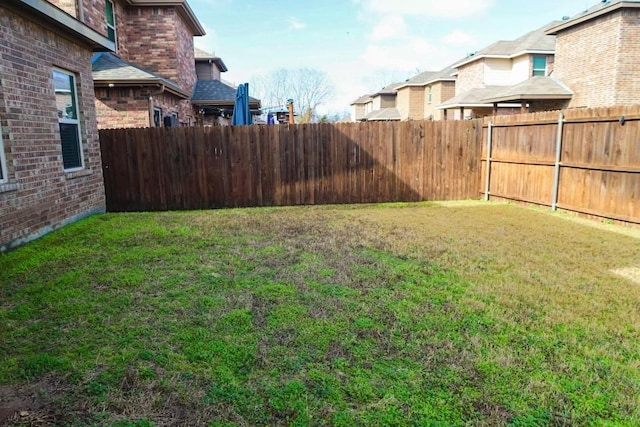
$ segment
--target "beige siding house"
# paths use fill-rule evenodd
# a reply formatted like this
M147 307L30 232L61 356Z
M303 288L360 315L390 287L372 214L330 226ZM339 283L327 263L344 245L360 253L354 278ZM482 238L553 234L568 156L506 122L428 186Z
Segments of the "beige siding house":
M509 41L499 41L455 64L456 78L455 96L436 107L444 112L445 117L457 119L475 118L499 114L508 114L529 110L531 101L511 100L507 93L509 89L528 81L527 90L532 89L536 92L545 92L543 98L547 104L551 101L562 101L572 95L565 86L550 77L555 65L555 37L546 31L560 23L553 22L515 40ZM549 87L554 89L549 93Z
M436 106L455 95L455 80L452 67L448 67L442 70L434 72L429 71L418 74L401 85L397 89L397 95L396 104L402 120L441 120L443 117L443 111L436 109Z

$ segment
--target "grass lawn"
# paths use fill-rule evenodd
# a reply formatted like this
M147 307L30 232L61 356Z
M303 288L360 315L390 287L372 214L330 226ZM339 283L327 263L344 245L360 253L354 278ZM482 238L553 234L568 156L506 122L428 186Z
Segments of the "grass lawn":
M640 281L622 275L640 267L640 232L569 219L565 216L508 205L469 203L252 209L138 214L109 214L92 217L0 257L0 417L0 423L23 425L105 425L128 426L175 425L495 426L640 426Z

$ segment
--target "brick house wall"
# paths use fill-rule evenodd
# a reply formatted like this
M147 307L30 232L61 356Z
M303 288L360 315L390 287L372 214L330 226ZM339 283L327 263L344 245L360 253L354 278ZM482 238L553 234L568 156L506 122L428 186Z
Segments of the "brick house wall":
M92 52L63 36L0 6L0 118L5 155L8 167L8 183L0 184L0 251L9 249L84 216L105 210L105 202L100 150L95 119L94 94L90 63ZM76 74L76 79L84 168L75 172L64 172L56 102L52 73L54 66Z
M151 126L150 119L150 112L148 96L148 92L143 89L133 88L98 88L96 91L96 107L98 129L113 128L140 127L147 127Z
M462 94L472 89L482 87L484 86L484 71L485 69L484 58L464 65L459 68L455 87L455 95Z
M424 120L424 109L425 87L405 87L398 90L396 101L396 108L400 111L401 120Z
M636 9L624 9L621 13L620 46L617 55L617 72L615 84L615 101L616 105L622 105L635 104L640 102L640 76L638 65L640 62L640 10Z
M445 119L443 110L436 109L436 106L449 99L453 98L455 95L456 82L452 81L441 81L431 84L432 95L430 103L428 94L429 89L428 85L425 89L424 100L424 119L441 120Z
M616 70L620 55L621 43L621 30L623 23L623 14L619 11L572 27L558 33L556 40L556 54L554 68L554 77L560 80L573 90L574 94L568 108L585 107L595 107L612 105L616 104Z
M186 92L191 93L196 80L195 63L193 48L193 36L186 24L176 11L175 7L141 7L132 9L126 18L127 22L123 29L127 34L126 40L127 50L120 55L124 60L141 65L153 72L177 83Z

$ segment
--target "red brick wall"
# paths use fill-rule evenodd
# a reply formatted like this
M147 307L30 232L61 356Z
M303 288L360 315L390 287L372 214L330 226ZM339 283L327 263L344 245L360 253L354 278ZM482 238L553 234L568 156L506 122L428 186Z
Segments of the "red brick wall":
M91 213L105 211L105 201L99 144L95 119L94 95L90 66L91 52L25 18L0 7L0 120L3 131L4 148L9 169L9 184L0 184L0 251L39 236L72 220ZM76 73L81 131L85 168L81 172L64 173L52 73L53 66Z
M197 78L195 68L193 35L191 31L183 20L179 15L175 15L177 21L176 25L177 33L177 71L178 75L175 80L183 90L190 94L192 93Z
M458 70L458 74L456 82L455 91L456 95L462 94L472 89L483 87L484 83L485 61L481 59L462 66Z
M622 21L622 14L618 12L583 23L561 32L557 35L555 60L553 76L560 80L573 90L574 94L568 107L593 107L614 105L616 101L615 86L616 71L620 46L620 32Z
M174 113L178 114L179 121L186 124L195 124L195 114L191 102L168 92L157 94L158 88L116 88L96 88L96 106L98 125L98 129L117 128L126 128L149 127L153 126L150 114L154 106L162 109L163 117Z
M98 124L98 129L115 128L150 127L150 122L149 105L148 96L143 96L140 89L128 88L98 88L96 91L96 108Z
M618 53L618 63L615 90L616 93L615 100L616 105L626 105L640 103L640 71L639 67L640 61L640 10L636 9L627 9L622 12L622 27L620 33L620 49Z
M124 30L126 34L126 48L120 53L123 59L140 65L159 75L175 82L186 92L191 93L196 79L193 46L193 36L174 7L146 7L142 8L130 8L126 17L127 21Z

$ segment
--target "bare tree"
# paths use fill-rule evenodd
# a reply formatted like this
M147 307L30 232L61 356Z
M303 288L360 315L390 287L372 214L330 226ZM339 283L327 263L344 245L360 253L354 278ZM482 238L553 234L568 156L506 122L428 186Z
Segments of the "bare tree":
M264 107L282 107L286 106L289 99L293 100L300 122L305 123L312 121L317 107L334 95L335 91L333 84L325 72L310 68L301 68L296 70L284 69L279 69L251 79L251 85L254 96L260 98Z

